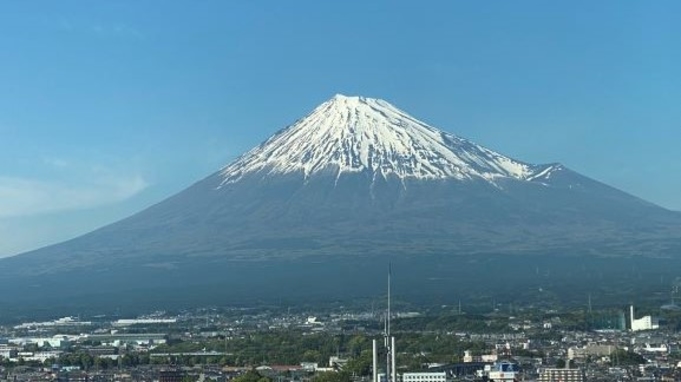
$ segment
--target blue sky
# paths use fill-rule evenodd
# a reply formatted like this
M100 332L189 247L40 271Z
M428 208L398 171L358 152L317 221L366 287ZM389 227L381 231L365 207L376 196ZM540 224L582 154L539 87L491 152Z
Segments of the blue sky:
M119 1L41 1L4 3L0 12L0 227L0 256L10 255L75 236L138 211L203 178L337 93L383 98L424 121L521 160L534 163L561 162L572 169L670 209L681 210L681 26L679 1L512 1L342 1Z

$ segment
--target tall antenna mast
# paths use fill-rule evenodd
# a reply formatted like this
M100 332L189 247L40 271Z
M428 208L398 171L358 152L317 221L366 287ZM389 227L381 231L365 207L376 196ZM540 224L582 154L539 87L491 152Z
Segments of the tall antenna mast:
M386 357L385 380L386 381L380 380L378 373L377 375L378 354L376 346L376 340L373 341L373 365L374 373L372 382L397 382L396 363L395 352L396 354L395 338L391 336L391 279L392 267L389 261L388 268L388 283L387 310L384 319L384 345L386 349Z
M390 331L391 309L391 263L389 263L388 272L388 296L387 317L387 336L390 337Z

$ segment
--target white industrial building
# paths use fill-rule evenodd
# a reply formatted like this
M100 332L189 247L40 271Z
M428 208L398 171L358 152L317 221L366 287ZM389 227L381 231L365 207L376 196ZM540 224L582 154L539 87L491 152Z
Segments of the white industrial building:
M18 355L17 354L18 351L16 347L0 346L0 358L5 359L9 359L14 358Z
M636 332L634 331L652 330L659 329L659 318L653 317L649 315L638 319L635 318L634 310L634 306L632 304L630 307L630 325L631 331Z
M72 342L70 336L60 335L54 335L56 336L43 338L44 337L32 337L16 338L12 338L8 340L9 343L17 345L22 346L29 344L35 344L39 347L44 347L48 346L53 349L65 349L69 347Z
M116 321L112 322L112 326L117 327L123 327L135 325L151 325L172 324L178 321L174 318L139 318L135 319L120 319Z
M39 352L18 352L16 357L8 359L12 362L19 362L20 360L27 361L34 361L38 362L43 363L48 360L54 360L58 359L63 352L59 351L43 351Z
M82 326L88 326L93 324L89 321L81 321L77 320L72 317L63 317L52 321L40 322L32 322L24 323L14 326L14 329L31 329L38 328L59 327Z
M163 333L118 333L114 331L110 334L93 334L87 335L83 338L92 341L99 342L107 346L119 346L128 344L133 345L137 345L154 346L167 343L167 335Z

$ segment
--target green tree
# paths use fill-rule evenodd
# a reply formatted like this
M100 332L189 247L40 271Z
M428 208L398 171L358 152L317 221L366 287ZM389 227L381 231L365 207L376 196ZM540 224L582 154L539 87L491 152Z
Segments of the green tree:
M351 375L360 376L367 376L371 374L371 371L373 360L372 352L370 350L362 352L359 356L350 359L343 369L343 370Z
M318 362L323 361L322 356L320 352L316 350L305 350L302 356L303 361L308 362Z
M363 350L369 349L370 344L368 340L365 336L361 335L355 335L348 341L347 346L348 351L350 356L355 357L360 356Z
M234 382L272 382L270 378L261 375L261 374L254 370L249 370L249 371L237 377L232 380Z
M351 376L346 372L322 372L315 374L311 382L351 382Z
M616 366L627 365L637 365L646 363L645 358L638 354L633 352L622 349L616 349L610 356L611 364Z

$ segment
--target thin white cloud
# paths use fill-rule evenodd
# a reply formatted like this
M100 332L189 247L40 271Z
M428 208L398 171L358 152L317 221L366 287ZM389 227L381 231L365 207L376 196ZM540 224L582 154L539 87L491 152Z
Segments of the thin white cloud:
M89 20L81 20L70 18L59 18L52 21L52 27L60 31L68 33L82 33L93 34L102 37L112 37L138 40L142 40L147 37L141 30L130 24L125 22Z
M77 233L68 225L65 229L62 224L57 225L52 221L44 222L40 219L27 219L30 221L25 221L21 219L4 219L0 218L0 231L2 234L0 242L0 258L18 254L24 252L41 247L76 236Z
M58 25L59 29L66 31L71 31L75 28L74 27L71 21L63 18L59 20Z
M43 159L43 163L51 167L58 168L65 168L69 166L70 162L67 160L62 158L54 157L44 157Z
M113 37L133 39L144 39L145 35L141 31L134 27L128 24L124 23L111 23L105 24L100 23L92 25L89 29L97 35L109 37Z
M122 201L134 196L146 188L150 184L140 175L120 176L107 175L76 184L57 181L47 181L15 177L0 177L0 218L28 216L67 210L85 209Z

